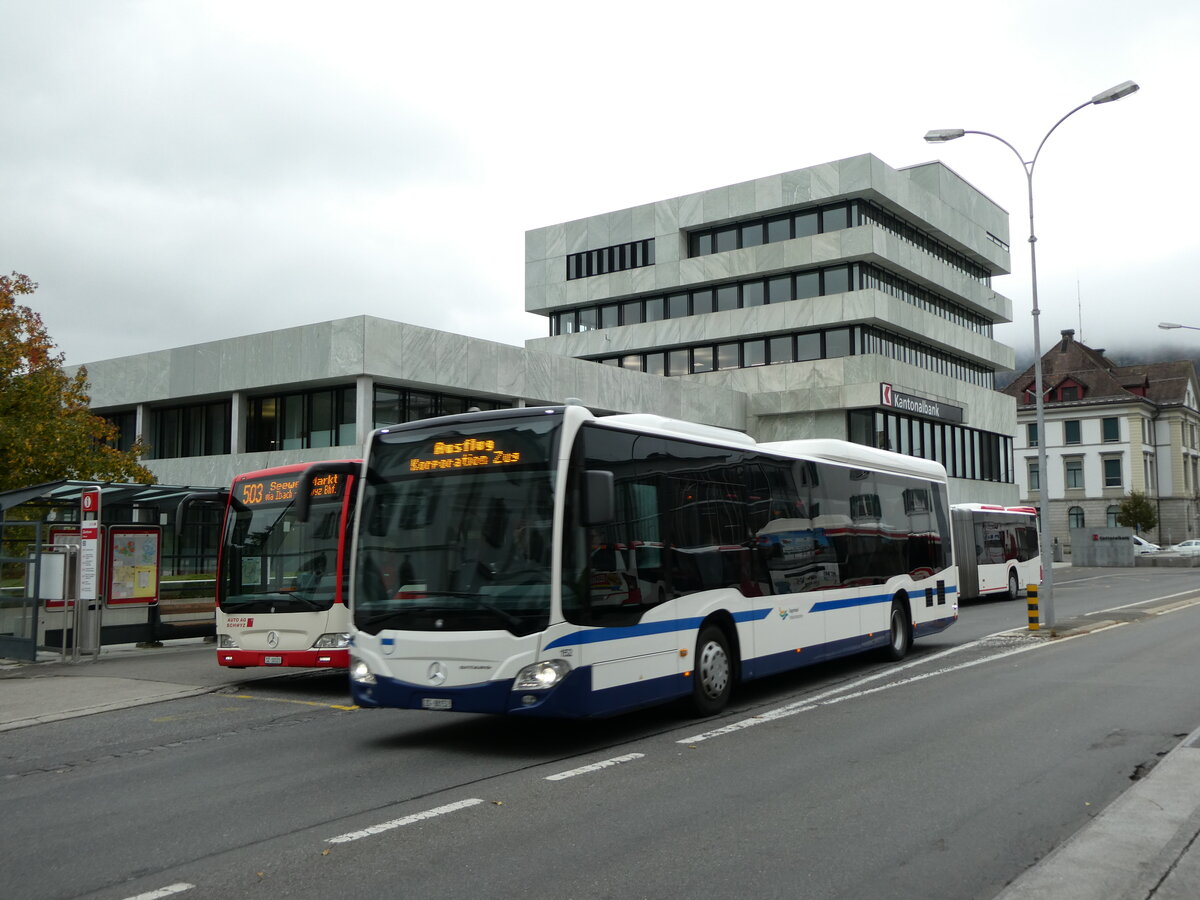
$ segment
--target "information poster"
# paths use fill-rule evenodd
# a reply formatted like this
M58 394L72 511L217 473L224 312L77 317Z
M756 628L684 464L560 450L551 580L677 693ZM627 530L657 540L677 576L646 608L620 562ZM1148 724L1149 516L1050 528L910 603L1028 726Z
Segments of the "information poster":
M107 599L108 605L152 605L158 602L159 588L161 532L157 527L132 527L110 526L108 532L108 569L110 577Z

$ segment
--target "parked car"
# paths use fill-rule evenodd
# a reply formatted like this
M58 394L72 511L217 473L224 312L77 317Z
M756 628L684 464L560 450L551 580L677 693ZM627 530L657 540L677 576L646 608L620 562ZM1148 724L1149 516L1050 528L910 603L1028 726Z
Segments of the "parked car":
M1185 555L1200 555L1200 539L1191 539L1169 546L1167 551L1179 553Z
M1134 554L1140 556L1148 553L1159 552L1162 548L1158 545L1150 542L1135 534L1131 536L1131 541L1133 545Z

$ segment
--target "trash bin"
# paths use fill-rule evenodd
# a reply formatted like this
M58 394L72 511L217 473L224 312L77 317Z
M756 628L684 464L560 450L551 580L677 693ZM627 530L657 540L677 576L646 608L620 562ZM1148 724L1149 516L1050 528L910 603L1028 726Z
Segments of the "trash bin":
M1064 558L1062 545L1060 543L1057 537L1053 538L1052 551L1052 556L1053 562L1062 562Z

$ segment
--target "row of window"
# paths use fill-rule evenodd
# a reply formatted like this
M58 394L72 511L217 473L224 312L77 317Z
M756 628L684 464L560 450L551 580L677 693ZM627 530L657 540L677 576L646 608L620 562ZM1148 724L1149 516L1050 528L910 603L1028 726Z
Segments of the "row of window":
M1066 489L1077 490L1085 490L1084 465L1083 460L1079 458L1063 459L1064 471L1064 485ZM1102 479L1104 488L1123 488L1122 462L1120 456L1102 458ZM1029 491L1040 491L1040 471L1038 463L1031 461L1028 466Z
M1101 440L1105 443L1115 443L1120 441L1120 421L1118 417L1103 417L1101 421ZM1063 420L1064 445L1077 445L1082 443L1081 420ZM1039 439L1037 423L1030 423L1026 425L1027 437L1027 447L1037 447Z
M852 200L732 223L690 232L688 238L689 256L695 257L831 232L869 224L874 224L929 253L967 276L990 285L990 272L984 267L874 202L863 200Z
M1067 516L1069 528L1085 528L1085 513L1082 507L1077 506L1073 506L1068 509ZM1119 512L1119 506L1115 505L1109 505L1105 511L1106 521L1106 526L1111 528L1118 527L1117 516Z
M550 332L552 336L700 315L712 312L754 307L858 290L878 290L977 333L992 337L992 322L984 316L878 266L863 264L846 264L671 293L666 295L617 301L557 312L550 316Z
M616 508L611 522L590 532L590 543L567 541L563 547L565 583L592 587L563 593L564 615L578 624L632 625L640 621L646 610L675 596L736 585L747 595L765 595L883 583L899 574L940 571L952 563L947 501L942 484L815 461L784 459L743 449L731 450L671 438L638 435L597 425L585 425L581 435L582 459L571 478L588 469L613 471Z
M356 388L350 385L326 389L248 398L246 413L246 452L303 449L356 444ZM231 450L231 400L150 410L150 447L146 458L161 459L229 454ZM465 412L472 407L488 410L507 407L508 403L449 394L375 386L373 401L373 427ZM117 446L128 451L136 438L136 412L126 411L105 415L119 430Z
M1012 483L1015 477L1011 437L955 424L934 421L897 413L869 409L848 411L847 436L853 442L935 461L942 464L950 477L995 482Z
M675 376L867 354L881 355L966 382L990 388L994 388L994 373L990 370L919 342L869 326L849 326L674 348L667 350L642 351L595 358L600 363L657 375Z
M597 249L570 254L566 258L567 270L566 279L571 280L651 265L655 263L654 239L650 238Z

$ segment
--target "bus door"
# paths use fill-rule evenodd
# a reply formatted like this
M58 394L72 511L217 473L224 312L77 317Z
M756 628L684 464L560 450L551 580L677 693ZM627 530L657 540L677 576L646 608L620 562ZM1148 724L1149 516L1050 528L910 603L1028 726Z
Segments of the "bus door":
M591 528L588 533L587 572L589 619L593 624L605 626L604 634L597 634L580 648L581 664L591 665L594 691L615 690L645 692L647 699L666 697L672 688L671 677L677 673L677 624L673 608L665 602L671 598L666 572L666 555L658 510L659 490L654 476L619 478L616 487L617 516L611 524Z

